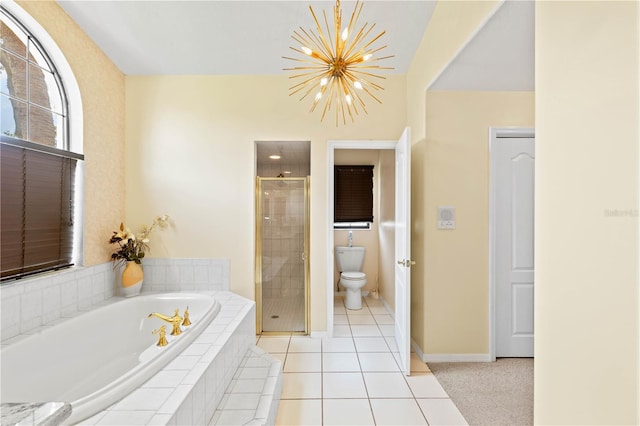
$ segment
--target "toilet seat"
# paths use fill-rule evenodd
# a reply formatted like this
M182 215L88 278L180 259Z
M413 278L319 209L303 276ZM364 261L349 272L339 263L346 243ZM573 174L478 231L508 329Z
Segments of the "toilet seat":
M354 281L359 280L366 279L366 274L362 272L342 272L341 275L341 279L349 280L353 280Z

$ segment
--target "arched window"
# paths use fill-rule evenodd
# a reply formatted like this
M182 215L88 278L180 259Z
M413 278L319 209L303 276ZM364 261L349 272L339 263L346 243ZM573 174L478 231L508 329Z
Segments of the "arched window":
M1 188L0 219L0 267L2 280L16 278L35 273L72 266L74 256L74 232L78 232L75 185L79 163L84 155L71 150L67 93L54 63L37 39L4 7L0 6L0 181Z

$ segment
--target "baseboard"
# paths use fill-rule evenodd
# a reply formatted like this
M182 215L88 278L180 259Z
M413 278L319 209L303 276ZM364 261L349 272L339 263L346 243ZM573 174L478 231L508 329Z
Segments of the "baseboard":
M392 309L382 295L381 297L380 295L379 299L385 308L389 313L391 316L395 318L395 316L394 309Z
M486 353L487 354L422 354L425 356L421 359L425 362L488 362L492 362L490 354Z

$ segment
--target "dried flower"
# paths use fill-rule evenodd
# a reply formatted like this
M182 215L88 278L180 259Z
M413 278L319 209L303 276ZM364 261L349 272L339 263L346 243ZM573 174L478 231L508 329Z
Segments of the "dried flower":
M140 264L145 255L145 251L149 251L149 236L152 230L158 225L163 230L168 225L169 215L157 216L151 226L143 225L137 236L121 222L119 231L115 231L109 241L109 243L118 245L117 250L111 255L111 259L115 262L120 262L133 261Z

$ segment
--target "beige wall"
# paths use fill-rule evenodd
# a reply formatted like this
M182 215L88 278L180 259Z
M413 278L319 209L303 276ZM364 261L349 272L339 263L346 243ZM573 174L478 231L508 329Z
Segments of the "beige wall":
M84 265L89 266L110 261L111 248L107 242L113 232L125 218L124 197L126 182L123 164L124 156L124 116L125 77L106 56L80 28L74 23L55 1L20 1L16 2L39 23L50 35L64 54L75 76L81 93L84 118L84 138L83 142L85 158L84 191Z
M408 124L411 128L412 143L417 143L424 140L426 128L425 115L425 95L428 87L447 66L465 44L501 4L501 0L466 1L453 0L438 0L427 28L412 61L407 74L407 84Z
M487 354L489 334L488 318L489 208L489 148L488 127L534 127L534 95L530 92L466 92L428 91L427 96L427 116L426 161L421 176L423 180L411 182L424 190L424 216L415 219L422 222L425 244L424 256L420 260L423 265L424 287L423 300L413 300L424 305L424 335L413 333L413 338L426 354ZM455 206L456 212L456 230L440 230L436 229L437 207L443 205Z
M437 3L427 29L414 57L407 75L407 121L412 129L412 177L412 189L411 193L412 207L412 242L411 249L416 265L412 267L411 290L411 335L421 349L425 349L427 317L425 301L436 296L427 294L427 287L434 284L428 281L426 266L428 260L426 232L434 227L436 223L427 221L434 213L431 209L433 204L427 205L429 191L425 185L426 176L433 163L427 152L426 130L432 123L427 119L426 98L428 87L455 57L465 44L496 10L500 1L456 1L444 0ZM448 317L437 319L443 330L447 329Z
M536 2L536 168L535 257L536 261L535 320L535 396L534 415L536 424L640 424L639 282L638 273L640 254L638 246L640 101L639 82L640 24L638 2Z
M320 124L319 115L308 113L309 102L299 102L297 97L288 97L289 78L283 76L182 76L126 77L127 146L125 166L127 170L127 220L133 225L149 222L156 214L167 213L172 217L172 227L153 236L151 256L160 257L230 257L231 273L231 289L239 294L254 299L253 255L254 251L254 140L311 140L311 327L314 332L326 330L327 260L330 250L327 246L327 140L395 139L400 135L406 122L405 77L391 75L385 80L381 106L374 102L368 104L369 115L359 116L354 124L338 127L331 121Z

